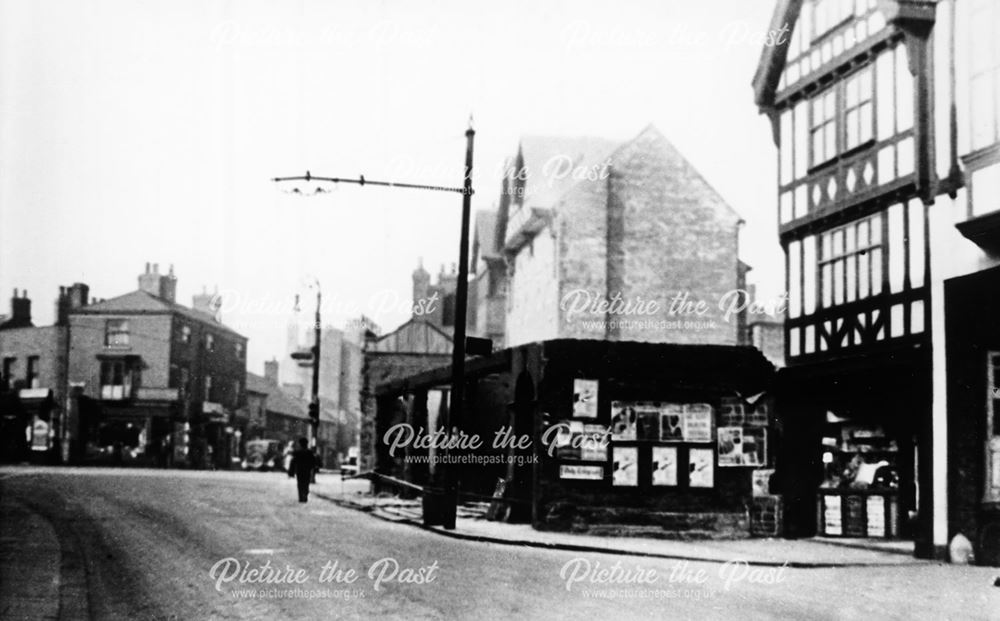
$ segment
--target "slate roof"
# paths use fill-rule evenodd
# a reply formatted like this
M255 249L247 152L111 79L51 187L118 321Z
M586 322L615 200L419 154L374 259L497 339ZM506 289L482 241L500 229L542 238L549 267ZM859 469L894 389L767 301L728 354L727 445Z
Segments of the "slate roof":
M217 320L212 314L190 308L177 303L173 303L142 290L136 290L125 294L73 310L70 314L152 314L173 312L198 322L210 325L219 330L241 338L245 337Z
M247 371L246 387L248 391L266 395L265 409L270 412L302 419L308 419L308 401L289 394L279 386L262 376ZM331 401L321 398L321 408L320 415L322 420L326 422L337 422L337 415Z

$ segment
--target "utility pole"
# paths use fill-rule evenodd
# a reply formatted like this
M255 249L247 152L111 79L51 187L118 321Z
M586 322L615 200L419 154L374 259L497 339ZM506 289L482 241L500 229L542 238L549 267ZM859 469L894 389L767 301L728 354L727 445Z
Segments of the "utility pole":
M460 430L463 425L464 387L464 366L466 354L466 331L468 288L468 254L472 185L473 153L475 132L470 123L466 133L466 154L465 159L458 273L455 300L456 304L452 364L452 376L450 400L448 409L447 432ZM444 468L445 493L446 497L442 511L443 526L447 529L454 529L457 511L458 497L458 483L455 464L449 464Z
M455 322L453 338L452 375L449 406L443 426L446 432L461 430L464 399L464 373L466 350L466 331L468 288L468 253L472 187L474 131L471 116L466 133L466 149L463 186L453 187L366 179L362 174L358 179L314 176L308 171L304 176L278 177L272 179L275 183L292 182L296 181L338 183L459 193L463 194L458 273L455 296ZM453 464L444 467L439 462L433 483L443 489L424 494L424 525L442 525L448 529L454 529L457 510L458 492L458 480ZM319 297L317 293L316 340L314 352L313 401L310 405L310 414L315 410L315 420L318 425L318 383L320 328ZM324 193L325 189L317 188L314 193ZM297 187L291 193L303 194Z

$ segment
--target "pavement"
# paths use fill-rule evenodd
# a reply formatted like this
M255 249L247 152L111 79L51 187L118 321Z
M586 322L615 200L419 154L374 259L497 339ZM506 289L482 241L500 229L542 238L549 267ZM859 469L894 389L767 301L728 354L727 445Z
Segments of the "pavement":
M320 498L367 513L381 519L411 525L446 537L507 545L665 559L725 563L734 559L746 560L750 565L804 568L825 568L922 564L930 562L913 558L912 542L845 538L812 538L806 539L760 538L733 540L677 540L641 537L612 537L536 530L528 524L514 524L485 520L485 503L477 503L459 506L454 529L423 525L420 500L405 499L393 496L374 496L367 492L343 488L338 492L335 484L315 493Z

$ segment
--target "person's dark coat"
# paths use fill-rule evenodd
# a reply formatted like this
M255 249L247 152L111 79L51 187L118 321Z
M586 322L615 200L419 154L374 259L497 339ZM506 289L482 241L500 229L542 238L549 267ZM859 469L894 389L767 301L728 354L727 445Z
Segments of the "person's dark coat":
M289 476L295 476L297 483L299 494L299 502L306 502L308 497L309 486L315 470L317 466L317 460L312 451L306 448L299 448L293 452L291 462L289 468Z

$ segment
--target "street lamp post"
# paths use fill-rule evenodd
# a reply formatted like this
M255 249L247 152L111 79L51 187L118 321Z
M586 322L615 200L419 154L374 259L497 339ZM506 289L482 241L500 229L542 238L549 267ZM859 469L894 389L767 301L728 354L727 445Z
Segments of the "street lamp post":
M321 289L317 279L316 285L317 291L314 330L313 363L311 393L309 430L310 434L309 441L310 448L315 450L317 442L320 408L319 389L321 342Z
M447 431L461 430L464 393L464 368L466 349L466 331L468 288L468 249L471 207L474 136L475 132L470 123L466 133L466 148L463 187L453 187L368 180L362 175L358 179L312 176L308 170L304 176L280 177L272 179L277 183L288 181L319 181L333 183L347 183L387 187L461 193L463 197L462 206L458 273L455 296L456 307L452 359L450 401L444 426ZM424 496L424 524L440 524L449 529L454 529L457 510L458 484L453 468L444 466L444 476L437 483L443 483L444 497L438 506L438 496ZM316 323L315 363L313 381L313 399L318 407L319 309L317 305ZM302 193L296 188L293 192Z

